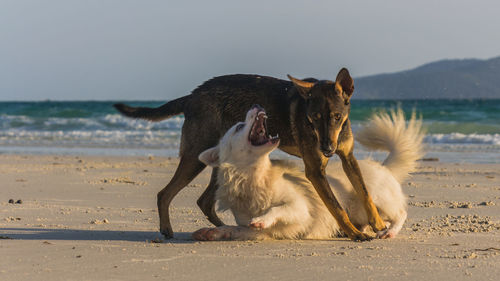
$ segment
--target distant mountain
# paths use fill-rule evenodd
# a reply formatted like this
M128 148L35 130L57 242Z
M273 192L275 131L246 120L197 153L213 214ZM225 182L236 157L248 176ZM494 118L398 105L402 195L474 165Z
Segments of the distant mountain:
M353 97L361 99L471 99L480 98L487 99L500 98L500 56L486 60L471 59L455 60L443 60L423 65L414 69L395 73L377 75L355 78L355 92Z

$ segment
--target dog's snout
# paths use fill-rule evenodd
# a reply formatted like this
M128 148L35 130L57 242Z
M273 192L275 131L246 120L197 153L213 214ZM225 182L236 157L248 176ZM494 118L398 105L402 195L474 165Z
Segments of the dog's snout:
M331 143L327 143L329 144L322 144L320 148L324 156L330 158L328 157L332 157L335 151Z
M332 157L334 153L334 151L332 150L328 150L330 151L322 151L324 156L328 158Z

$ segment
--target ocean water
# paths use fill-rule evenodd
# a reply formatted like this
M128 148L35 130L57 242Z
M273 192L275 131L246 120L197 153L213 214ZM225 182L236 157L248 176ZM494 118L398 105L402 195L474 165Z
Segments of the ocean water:
M118 155L146 155L177 156L183 118L182 115L157 123L127 118L120 115L112 106L117 101L101 102L65 102L46 101L42 102L0 102L0 153L36 153ZM353 100L350 118L355 132L375 111L400 107L409 115L413 109L422 117L427 133L425 140L428 152L426 157L438 157L442 161L457 162L500 163L500 100L427 100L381 101ZM155 107L164 103L156 101L143 101L139 102L125 102L130 105ZM357 153L363 157L371 153L358 146Z

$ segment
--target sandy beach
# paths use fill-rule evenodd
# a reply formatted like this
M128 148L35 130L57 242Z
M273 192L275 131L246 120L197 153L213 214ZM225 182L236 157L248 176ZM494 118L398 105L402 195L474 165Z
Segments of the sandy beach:
M500 164L459 164L430 161L419 162L420 166L411 179L404 183L403 188L409 199L409 216L399 236L394 239L357 243L343 238L319 241L208 242L195 242L190 237L191 232L210 225L194 203L210 179L208 168L176 197L172 204L171 215L176 238L164 241L158 231L158 216L156 208L156 193L169 181L178 162L178 158L148 157L114 157L35 155L0 155L0 280L275 280L379 280L383 278L397 278L416 280L497 280L500 273ZM230 215L224 212L221 216L226 223L234 223Z

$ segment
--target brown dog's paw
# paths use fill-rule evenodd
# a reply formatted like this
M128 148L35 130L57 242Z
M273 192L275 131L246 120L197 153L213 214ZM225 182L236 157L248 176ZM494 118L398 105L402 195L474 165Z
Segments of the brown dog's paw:
M160 230L161 234L163 235L165 239L172 239L174 236L174 234L172 230L166 229L168 230Z
M359 242L370 241L374 239L375 238L367 234L359 232L360 233L353 234L355 235L350 235L349 238L354 241Z
M387 228L384 221L379 217L381 216L377 216L377 217L373 219L370 221L370 225L375 232L379 232L387 230Z

